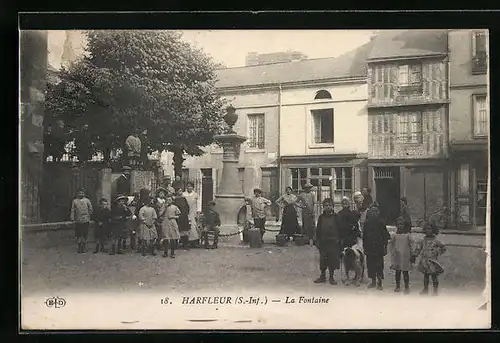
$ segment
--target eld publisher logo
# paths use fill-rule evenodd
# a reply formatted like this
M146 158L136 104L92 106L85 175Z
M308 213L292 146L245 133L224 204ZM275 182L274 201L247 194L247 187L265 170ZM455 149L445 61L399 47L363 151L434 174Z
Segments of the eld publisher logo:
M50 308L61 308L65 307L66 303L65 299L58 297L50 297L45 301L45 305Z

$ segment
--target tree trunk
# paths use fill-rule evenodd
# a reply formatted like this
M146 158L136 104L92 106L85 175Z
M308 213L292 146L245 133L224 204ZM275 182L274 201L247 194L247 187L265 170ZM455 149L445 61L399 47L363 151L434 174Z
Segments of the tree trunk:
M175 147L173 150L174 155L173 157L174 173L174 177L177 176L183 177L182 176L183 163L185 159L183 157L183 149L179 147Z

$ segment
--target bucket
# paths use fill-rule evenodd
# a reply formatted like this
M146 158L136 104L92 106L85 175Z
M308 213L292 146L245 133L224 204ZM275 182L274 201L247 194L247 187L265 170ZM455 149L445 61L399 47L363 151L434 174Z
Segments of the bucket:
M302 234L298 234L294 235L293 239L296 245L301 246L303 246L309 244L309 240L307 236Z
M251 248L258 248L262 247L262 242L260 230L255 228L252 228L248 230L248 234L249 244Z
M282 234L278 234L277 236L276 234L276 245L282 247L287 245L288 243L288 239L287 235Z

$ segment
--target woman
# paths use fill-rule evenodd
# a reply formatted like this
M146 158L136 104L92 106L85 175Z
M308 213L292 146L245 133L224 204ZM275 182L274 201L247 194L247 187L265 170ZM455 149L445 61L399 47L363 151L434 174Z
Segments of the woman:
M384 256L387 255L387 247L390 236L385 224L380 217L380 213L378 204L374 203L367 211L367 216L364 224L363 237L363 247L366 257L368 273L368 277L372 279L371 284L367 287L372 288L383 289L382 281L384 277L383 273L384 269Z
M296 207L297 205L297 196L294 195L291 187L286 187L286 193L278 198L275 202L283 207L282 217L282 221L280 234L286 234L288 239L295 234L300 232Z
M183 191L181 187L176 190L176 195L173 202L176 207L180 210L180 214L177 220L178 227L180 235L180 237L184 250L189 250L189 243L188 245L189 240L190 222L189 217L190 207L186 199L183 195Z
M189 214L190 228L188 238L190 245L195 247L199 246L200 232L199 233L196 219L199 212L199 198L198 194L194 190L194 183L189 180L186 184L186 192L183 194L187 201L189 206Z
M361 237L361 233L359 229L359 212L351 210L351 202L349 198L343 197L341 202L342 206L342 210L338 211L339 226L339 230L341 241L341 249L347 248L351 248L358 243L358 239Z

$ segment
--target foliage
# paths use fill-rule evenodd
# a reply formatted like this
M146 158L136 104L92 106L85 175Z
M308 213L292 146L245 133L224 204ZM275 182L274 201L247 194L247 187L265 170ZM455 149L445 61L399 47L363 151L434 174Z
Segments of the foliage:
M180 33L172 31L150 31L105 30L107 31L87 31L87 55L59 73L60 83L48 85L46 104L49 120L48 125L59 119L64 120L68 133L67 140L77 139L75 154L80 157L88 156L88 150L102 151L108 159L110 150L121 148L127 136L135 132L147 129L150 152L168 150L191 155L202 155L201 147L212 144L214 135L220 133L223 123L223 102L217 94L215 85L217 64L208 56L183 40ZM88 124L88 134L82 133L82 128Z

